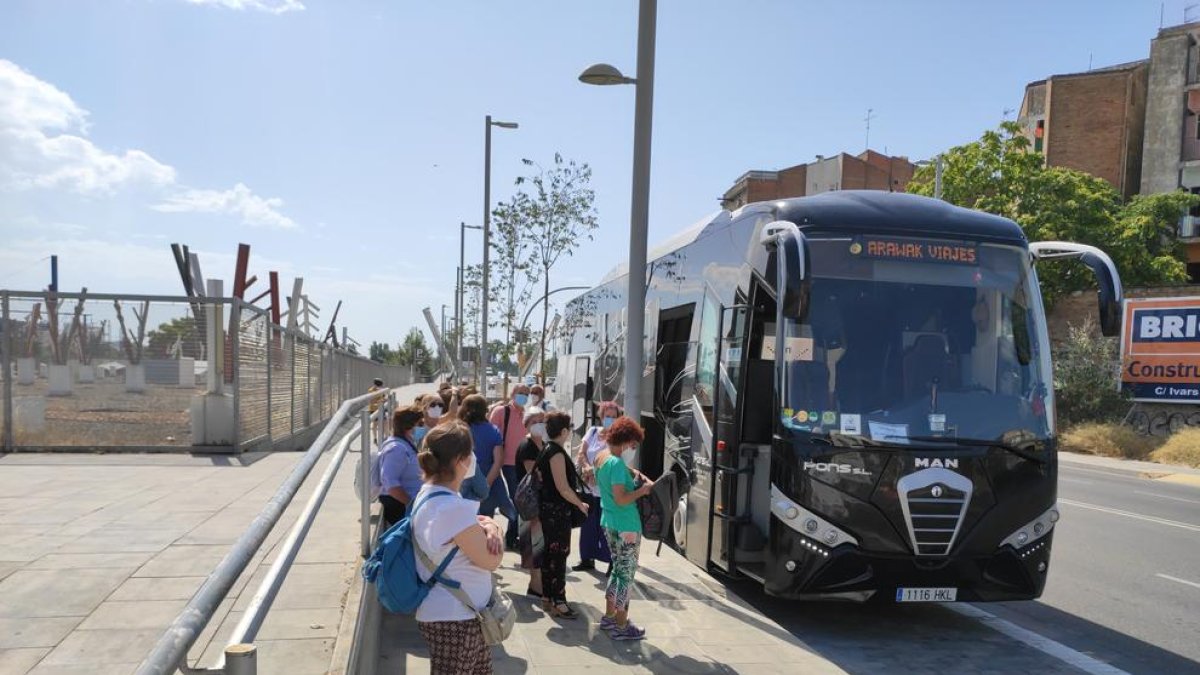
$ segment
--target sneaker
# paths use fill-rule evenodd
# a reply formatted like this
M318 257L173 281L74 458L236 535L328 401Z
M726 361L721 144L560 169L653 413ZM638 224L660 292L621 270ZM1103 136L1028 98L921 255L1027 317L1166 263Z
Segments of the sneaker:
M617 628L617 624L615 618L607 616L601 618L599 626L601 630L605 631L609 631L613 630Z
M619 641L627 641L642 640L645 636L645 630L635 626L632 622L628 622L624 628L616 626L609 632L611 639Z
M577 572L584 571L595 570L595 564L594 560L583 560L576 565L572 566L572 570Z

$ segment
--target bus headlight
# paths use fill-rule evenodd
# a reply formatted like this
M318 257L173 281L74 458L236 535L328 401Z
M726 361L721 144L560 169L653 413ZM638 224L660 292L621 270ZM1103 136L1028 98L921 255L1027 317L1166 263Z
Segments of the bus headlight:
M858 546L857 539L818 515L797 504L782 493L777 486L771 484L771 513L783 523L797 532L818 542L825 542L830 545L847 543ZM821 536L816 536L819 531Z
M1015 549L1022 548L1043 537L1053 529L1060 516L1056 505L1052 507L1035 519L1024 525L1001 542L1000 547L1007 545Z

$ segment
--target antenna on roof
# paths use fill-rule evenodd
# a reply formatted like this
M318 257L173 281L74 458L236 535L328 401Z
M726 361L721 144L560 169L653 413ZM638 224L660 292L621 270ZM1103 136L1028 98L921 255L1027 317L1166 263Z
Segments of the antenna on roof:
M1183 23L1185 24L1189 23L1189 13L1193 10L1197 8L1200 4L1191 4L1185 6L1183 12Z
M870 123L875 116L872 108L868 108L866 116L864 119L866 126L866 144L865 149L869 151L869 145Z
M1093 54L1089 53L1088 71L1089 73L1092 69L1093 63Z

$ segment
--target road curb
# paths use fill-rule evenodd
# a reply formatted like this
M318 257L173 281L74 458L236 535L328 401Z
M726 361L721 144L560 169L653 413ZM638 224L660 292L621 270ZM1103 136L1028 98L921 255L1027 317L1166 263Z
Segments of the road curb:
M1155 480L1165 482L1186 485L1196 487L1200 487L1200 475L1174 473L1156 477Z

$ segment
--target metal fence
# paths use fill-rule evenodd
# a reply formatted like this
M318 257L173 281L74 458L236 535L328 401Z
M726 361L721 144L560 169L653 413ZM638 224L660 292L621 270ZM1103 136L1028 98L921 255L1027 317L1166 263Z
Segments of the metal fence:
M302 444L333 415L343 400L365 393L376 377L393 387L410 383L409 368L379 364L271 322L268 312L236 299L86 293L56 293L0 290L0 445L5 450L96 449L249 451Z

